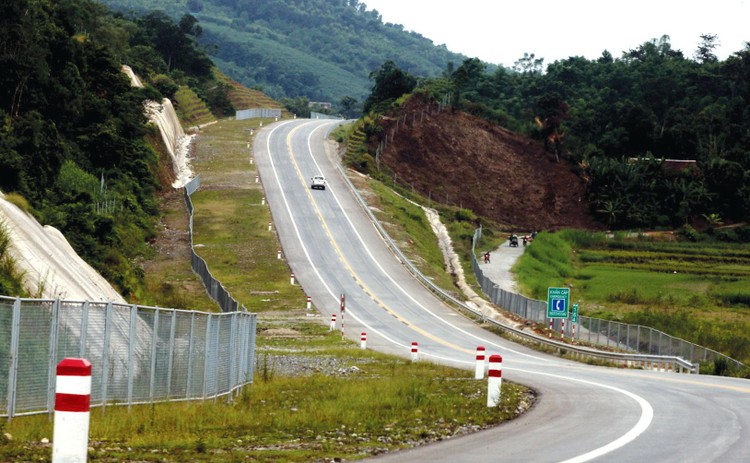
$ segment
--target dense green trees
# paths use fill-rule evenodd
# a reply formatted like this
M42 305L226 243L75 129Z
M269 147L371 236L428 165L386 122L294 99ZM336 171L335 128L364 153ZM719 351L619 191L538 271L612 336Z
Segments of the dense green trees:
M588 180L589 199L593 212L612 227L641 227L695 225L705 224L709 216L732 222L747 221L750 217L750 79L750 44L721 62L713 54L716 36L704 35L692 60L673 48L666 36L645 43L616 58L606 51L596 60L574 57L552 63L542 72L542 61L529 54L518 60L513 70L499 69L487 73L479 59L467 59L457 68L447 67L443 77L419 81L422 89L440 98L451 94L453 105L544 141L549 150L558 153ZM373 75L383 77L400 72L391 61ZM380 85L376 85L367 101L382 101ZM685 160L690 162L662 162L663 158ZM401 95L396 92L388 95L394 99Z
M449 62L461 62L465 57L438 46L419 34L405 31L402 25L384 24L378 11L368 10L365 3L354 0L316 0L296 1L274 0L193 0L186 2L167 0L103 0L107 5L127 11L137 8L147 12L159 8L175 19L188 12L200 20L203 33L199 42L212 47L212 56L223 72L249 87L262 86L263 91L275 99L305 97L312 101L327 101L336 105L347 95L363 103L371 87L367 76L388 60L394 61L400 68L415 76L437 76Z
M148 98L161 98L160 92L150 85L143 89L134 88L121 70L122 63L133 63L148 84L150 77L160 75L171 82L210 84L211 62L194 44L199 31L196 22L187 16L178 25L162 15L155 14L132 21L110 13L100 4L87 0L66 0L55 2L36 0L7 0L0 5L0 191L17 193L28 199L32 210L41 222L60 228L80 255L94 266L126 295L136 293L141 283L132 258L147 251L146 241L154 235L155 194L160 186L156 183L157 156L144 139L148 132L142 102Z

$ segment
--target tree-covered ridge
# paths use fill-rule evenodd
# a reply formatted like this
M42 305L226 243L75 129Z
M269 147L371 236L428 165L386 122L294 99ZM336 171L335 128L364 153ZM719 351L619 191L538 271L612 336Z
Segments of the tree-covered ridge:
M42 0L8 0L0 4L0 173L0 190L19 194L28 199L32 210L41 222L60 229L78 253L126 295L136 294L142 281L133 258L147 251L146 241L154 235L154 219L157 213L155 194L160 187L157 181L157 155L144 139L155 134L147 125L142 101L172 94L180 84L191 83L203 94L210 93L201 89L211 85L211 62L195 45L196 24L188 17L178 25L162 15L152 15L132 21L111 13L101 4L87 0L65 0L57 2ZM134 88L120 69L125 62L137 69L147 84L145 89Z
M551 63L543 73L542 63L531 55L519 61L513 70L499 68L490 73L478 59L467 59L457 69L445 71L449 78L422 80L420 87L440 98L451 94L455 106L544 141L550 151L570 162L588 181L589 202L602 221L614 227L680 226L685 224L717 226L722 222L737 222L750 220L750 44L721 62L712 52L717 37L707 34L693 58L671 48L667 36L647 42L617 58L605 51L600 58L593 60L575 57ZM378 89L387 88L381 81L383 77L396 75L391 67L385 66L374 74L375 88L368 101L377 109L401 95L388 94L373 101ZM693 163L662 163L662 159L689 160Z
M108 4L123 10L165 10L176 17L188 12L199 19L204 30L203 44L212 47L212 56L223 71L244 85L259 88L276 99L306 97L313 101L329 101L337 104L346 96L355 98L361 103L369 90L368 75L386 61L391 60L411 74L421 76L438 76L450 62L460 63L466 57L449 51L417 33L405 31L401 25L384 24L378 11L367 9L367 4L354 0L104 0Z

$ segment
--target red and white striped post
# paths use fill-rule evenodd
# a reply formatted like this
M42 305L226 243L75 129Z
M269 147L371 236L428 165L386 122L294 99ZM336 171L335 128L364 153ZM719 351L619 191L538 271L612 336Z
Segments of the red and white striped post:
M282 251L279 249L277 252L277 259L280 260L281 260L282 256Z
M561 341L564 342L565 324L565 319L561 319Z
M329 331L334 331L336 328L336 315L334 312L331 316L330 326Z
M272 230L272 223L270 220L268 223L268 231L271 232Z
M306 309L306 310L310 311L312 306L311 303L311 296L307 296Z
M65 358L57 365L56 390L53 440L52 463L86 463L88 450L88 439L90 419L91 364L88 360L80 358Z
M502 376L501 373L502 359L501 355L496 354L489 356L488 385L488 390L487 407L494 407L498 405L500 401L501 393Z
M553 320L551 317L549 320L549 336L548 336L551 340L552 336L553 324Z
M255 177L255 183L259 183L259 177L257 174Z
M480 379L480 380L484 378L485 366L485 346L478 346L476 352L476 360L475 379Z
M419 357L418 350L418 343L415 341L411 343L411 358L412 362L414 362L418 361Z
M293 285L295 284L295 277L294 272L291 272L290 277L290 284Z
M345 335L344 330L344 324L345 304L345 295L343 292L341 295L340 309L341 317L341 331L342 339Z
M366 349L366 332L362 332L361 334L360 345L361 349Z
M575 344L575 335L577 322L572 324L571 342L573 344Z
M261 200L261 205L265 205L265 197L263 196Z

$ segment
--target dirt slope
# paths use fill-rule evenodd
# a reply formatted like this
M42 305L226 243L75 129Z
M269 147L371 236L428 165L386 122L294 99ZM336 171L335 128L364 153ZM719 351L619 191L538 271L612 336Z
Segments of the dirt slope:
M469 209L476 213L522 231L559 229L566 226L590 229L603 228L590 214L584 196L585 186L583 180L571 171L570 165L564 162L556 163L544 149L542 144L460 111L445 110L437 113L433 105L430 109L419 97L410 99L401 109L400 117L395 115L382 121L388 141L381 157L381 164L397 174L398 182L403 185L413 185L414 189L434 200Z

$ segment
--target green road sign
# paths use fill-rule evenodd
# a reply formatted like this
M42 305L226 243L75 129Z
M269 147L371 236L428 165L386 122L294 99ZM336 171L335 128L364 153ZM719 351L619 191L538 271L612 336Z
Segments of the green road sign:
M572 313L571 318L573 323L578 323L578 304L573 304L572 307Z
M548 287L547 310L547 318L568 318L568 314L570 290L569 288L560 288Z

